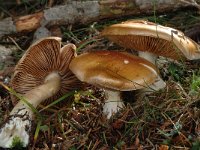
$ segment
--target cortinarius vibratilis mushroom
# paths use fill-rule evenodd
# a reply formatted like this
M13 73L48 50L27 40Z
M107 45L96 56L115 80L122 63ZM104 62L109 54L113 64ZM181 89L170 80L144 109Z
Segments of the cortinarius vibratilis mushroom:
M117 44L126 48L137 50L139 52L139 56L144 58L155 64L155 59L156 61L157 56L162 56L178 60L182 60L187 59L191 60L196 59L200 59L200 46L194 41L188 37L184 35L184 33L180 31L173 28L167 27L150 22L143 20L132 20L126 21L121 23L115 24L105 28L102 32L101 35L106 37ZM165 87L165 82L159 77L157 84L153 89L158 90Z
M157 56L162 56L167 57L178 60L183 59L187 59L191 60L198 59L200 58L200 46L194 41L188 37L184 35L184 33L176 29L156 24L148 21L142 20L129 20L131 21L126 21L121 23L112 25L104 29L101 34L107 37L112 41L124 47L140 51L147 52L151 53Z
M120 91L127 91L139 89L150 86L154 83L158 75L157 69L153 64L146 60L142 58L126 53L111 51L98 51L94 52L90 52L82 54L73 59L69 67L73 73L77 76L78 79L82 81L105 89L105 93L108 99L105 101L104 112L109 119L111 117L112 113L117 112L118 109L123 106L123 102L121 100L120 95Z
M14 90L22 95L32 106L36 108L39 104L45 100L55 100L59 97L68 92L77 89L81 85L80 82L73 74L69 69L69 64L76 55L75 51L76 47L72 44L67 44L61 48L61 39L57 37L49 37L41 40L30 46L30 47L23 56L20 60L16 66L14 74L11 83ZM30 108L25 104L21 100L15 106L11 112L8 120L0 129L0 147L9 148L12 144L13 138L18 137L23 143L24 147L28 145L29 141L29 133L31 129L31 122L34 116L34 115Z

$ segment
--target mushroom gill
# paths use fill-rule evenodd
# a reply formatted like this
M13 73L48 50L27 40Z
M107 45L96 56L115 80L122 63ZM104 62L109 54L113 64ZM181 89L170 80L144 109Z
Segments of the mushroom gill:
M52 38L54 37L50 38L43 39L38 42L30 47L21 59L17 65L15 69L15 71L11 81L11 85L13 89L17 92L21 94L23 94L44 83L46 77L52 72L56 72L60 75L61 81L60 89L59 90L56 95L53 96L44 101L43 103L49 103L65 94L66 93L77 89L80 88L80 81L73 74L69 69L69 64L72 59L76 56L75 49L76 49L75 45L71 44L68 44L61 48L61 40L58 38ZM16 101L16 98L12 97L13 102L15 105Z
M184 55L183 53L178 51L178 47L171 41L167 41L158 37L143 36L137 35L134 36L130 35L109 35L108 38L112 41L123 47L125 47L131 49L140 51L149 52L153 53L158 56L162 56L174 59L176 60L185 59Z

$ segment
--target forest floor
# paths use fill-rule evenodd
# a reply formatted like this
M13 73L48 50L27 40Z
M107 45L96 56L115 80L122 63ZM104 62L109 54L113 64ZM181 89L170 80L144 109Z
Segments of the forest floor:
M174 149L179 150L185 149L200 150L200 64L200 60L190 61L181 61L181 62L160 57L158 61L165 60L166 63L158 65L162 77L168 85L163 89L144 96L140 91L124 92L122 96L126 106L108 120L102 113L102 108L104 100L104 95L103 90L95 88L90 86L76 92L75 96L79 97L79 101L74 101L68 106L57 107L53 106L40 113L42 117L36 117L31 135L30 145L27 149L47 150L49 149L53 150L64 149L74 150L83 149L93 150L97 149L102 150L116 149L132 150L136 149L145 150L151 149L162 150ZM93 49L105 49L125 51L126 49L120 47L104 39L92 39L106 26L115 23L130 19L144 19L181 30L186 34L198 42L200 35L200 16L196 11L188 10L180 10L177 12L162 14L158 14L151 16L130 17L111 20L107 20L91 23L87 25L75 26L61 26L59 32L64 44L70 42L76 44L80 53ZM23 53L31 44L33 37L33 32L20 35L6 36L1 39L1 44L7 47L14 47L15 49L12 53L7 62L0 62L0 81L9 87L9 82L13 72L13 68L21 57ZM13 107L10 98L10 92L0 86L0 124L6 118ZM32 8L24 4L23 9L26 7L25 12L17 14L31 13L35 9L44 9L44 4L37 4ZM18 7L11 6L3 10L1 15L7 16L11 13L17 12ZM18 146L12 149L23 149ZM58 1L54 5L62 3Z

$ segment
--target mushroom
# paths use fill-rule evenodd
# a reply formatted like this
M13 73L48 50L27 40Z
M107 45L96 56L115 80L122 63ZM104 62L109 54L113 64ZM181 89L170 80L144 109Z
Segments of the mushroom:
M80 81L85 82L104 89L106 97L105 104L103 110L104 113L107 114L107 118L110 118L112 114L118 111L118 109L124 105L120 97L120 91L127 91L139 89L149 86L154 83L158 75L157 69L153 64L146 60L137 56L131 54L113 51L105 51L107 50L102 51L89 52L82 54L78 56L72 60L69 66L70 70L75 74Z
M127 21L121 23L115 24L105 28L101 33L101 35L106 37L117 44L126 48L133 49L139 51L139 56L144 58L155 64L155 59L156 61L157 56L162 56L170 58L177 60L182 60L187 59L191 60L200 58L200 48L198 44L188 37L184 35L184 33L178 30L160 25L150 22L143 20L133 20ZM157 90L165 87L165 82L159 77L157 81L157 85L153 87Z
M30 47L23 56L18 63L15 68L14 74L12 78L11 84L13 89L18 93L22 94L23 98L28 102L34 107L36 108L41 102L45 101L49 102L56 99L66 93L73 90L77 89L81 85L79 80L73 74L69 69L69 64L76 55L75 51L76 47L72 44L67 44L61 48L61 39L57 37L49 37L41 40L30 46ZM14 107L10 114L9 118L6 123L1 126L0 131L0 147L6 148L10 148L12 144L13 138L17 137L23 142L23 146L26 147L29 142L29 133L31 129L31 122L34 118L34 113L26 104L21 101L19 101Z
M107 37L112 41L124 47L137 50L140 51L152 53L152 55L158 56L162 56L167 57L178 60L187 59L191 60L198 59L200 58L200 48L198 44L194 41L188 37L184 35L184 33L178 30L173 28L167 27L150 22L143 20L130 20L132 21L127 21L117 24L112 25L104 29L101 34Z

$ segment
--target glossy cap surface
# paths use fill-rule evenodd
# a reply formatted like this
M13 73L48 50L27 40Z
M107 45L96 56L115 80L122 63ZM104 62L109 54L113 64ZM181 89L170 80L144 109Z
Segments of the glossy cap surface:
M112 51L94 51L96 52L91 52L80 55L73 59L69 67L73 73L77 76L78 79L84 82L100 87L117 90L124 91L134 90L146 87L154 83L158 75L156 68L153 64L142 58L135 56L131 54Z

